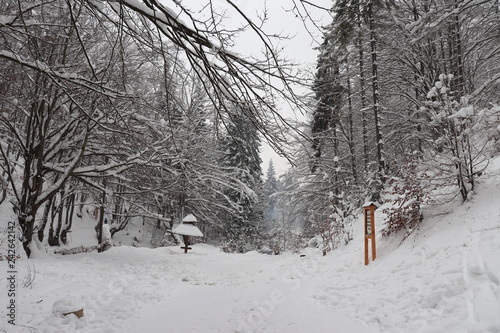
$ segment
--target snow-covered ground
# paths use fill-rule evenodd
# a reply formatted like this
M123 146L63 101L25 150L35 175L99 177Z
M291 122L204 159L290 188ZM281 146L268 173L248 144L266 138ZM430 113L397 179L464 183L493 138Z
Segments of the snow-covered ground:
M6 303L2 301L0 331L21 332L297 332L500 332L500 159L496 159L490 172L482 176L475 195L470 203L430 207L419 231L400 245L400 238L377 238L377 259L364 266L361 215L356 228L355 238L350 244L323 257L317 250L307 249L304 257L294 254L271 256L256 253L240 254L226 254L211 246L196 243L187 255L178 247L165 247L155 249L117 246L104 253L85 253L67 256L49 255L17 262L17 310L16 327L7 324ZM84 316L79 319L73 315L62 317L60 311L83 308ZM0 261L1 285L7 285L7 261ZM376 221L383 218L377 210ZM3 292L1 299L5 300L7 293Z

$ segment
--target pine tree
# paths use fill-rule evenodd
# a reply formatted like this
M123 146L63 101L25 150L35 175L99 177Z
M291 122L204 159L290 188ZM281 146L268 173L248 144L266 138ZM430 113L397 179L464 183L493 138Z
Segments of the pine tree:
M259 148L260 142L257 129L253 123L241 114L233 114L231 122L226 125L227 132L220 145L222 155L219 163L224 168L231 170L233 176L240 181L239 185L224 192L232 204L222 216L223 232L232 249L238 252L244 252L258 247L262 229L263 215L262 196L263 192L261 161L259 154Z
M266 175L266 179L264 183L264 219L267 223L267 228L272 229L276 223L278 211L277 202L275 195L279 190L278 185L278 181L276 178L276 173L273 162L274 161L270 160L268 168Z
M336 157L338 153L338 136L337 132L339 126L342 102L342 96L345 90L340 83L340 77L339 64L335 48L332 44L333 40L329 34L325 34L325 38L320 48L320 53L318 57L318 61L313 89L316 98L317 104L313 117L311 125L311 130L313 137L313 145L316 159L312 163L312 171L314 172L318 166L318 159L322 156L325 146L327 140L332 142L333 146L333 153Z

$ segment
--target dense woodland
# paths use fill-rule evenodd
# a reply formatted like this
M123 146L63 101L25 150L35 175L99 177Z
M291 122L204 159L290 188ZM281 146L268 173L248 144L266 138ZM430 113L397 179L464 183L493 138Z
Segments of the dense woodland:
M202 20L180 3L171 8L156 1L129 1L53 0L19 1L9 0L0 2L0 130L1 202L13 205L24 249L29 257L33 244L52 246L65 244L73 222L91 209L96 218L96 244L102 243L102 224L108 219L112 235L125 229L130 221L140 218L155 226L170 228L191 212L204 224L205 241L239 253L255 249L276 253L309 244L323 248L324 253L352 239L351 223L365 201L394 203L387 210L388 219L383 231L386 236L396 232L412 233L422 218L421 206L455 199L470 200L479 177L491 157L500 154L500 3L496 0L389 1L375 0L339 0L323 10L332 14L332 22L324 28L315 72L301 78L295 68L275 48L275 36L266 34L258 23L239 11L245 24L236 31L226 29L219 23L222 17L209 6L204 9L212 13ZM235 35L250 29L261 40L262 58L241 57L231 51ZM262 171L259 149L264 141L291 160L293 167L278 179L272 163ZM292 123L279 113L279 103L291 105L309 116L303 123ZM307 21L307 1L292 1L299 17ZM309 96L295 95L293 85L311 83ZM226 6L238 10L230 1Z
M421 208L427 204L438 204L458 198L464 202L472 197L478 179L491 158L500 152L499 138L500 28L500 7L498 1L355 1L335 1L332 8L334 19L324 30L324 41L320 47L313 88L315 108L308 123L303 126L314 143L298 139L296 157L298 167L289 172L285 192L295 204L293 210L305 224L305 232L309 231L309 236L321 234L325 250L349 241L352 233L350 223L365 202L390 203L383 211L388 215L382 231L385 236L398 231L407 236L416 229L423 218Z

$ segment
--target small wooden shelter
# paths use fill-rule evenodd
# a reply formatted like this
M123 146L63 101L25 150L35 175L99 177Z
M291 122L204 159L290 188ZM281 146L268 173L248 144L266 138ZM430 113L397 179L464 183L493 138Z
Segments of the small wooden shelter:
M184 249L184 253L187 253L188 250L193 249L189 245L189 237L203 237L203 234L199 228L195 224L197 221L196 217L192 214L188 214L182 221L181 224L174 228L172 231L174 233L182 236L184 244L185 245L180 248Z

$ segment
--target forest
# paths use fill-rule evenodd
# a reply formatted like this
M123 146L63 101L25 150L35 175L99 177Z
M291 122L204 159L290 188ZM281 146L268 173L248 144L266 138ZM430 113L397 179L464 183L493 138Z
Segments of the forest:
M258 250L275 254L309 245L321 248L324 254L352 240L352 222L365 202L390 203L382 233L387 236L396 233L412 234L422 219L421 207L453 200L469 201L488 161L500 154L500 4L498 0L338 0L323 10L331 15L331 22L323 28L315 72L304 73L279 50L279 41L285 37L266 32L262 23L243 11L232 0L223 3L244 22L238 29L229 29L222 23L225 16L208 1L202 12L192 10L185 2L175 1L170 5L154 0L34 0L7 0L0 2L0 204L12 204L24 250L29 258L33 246L56 247L67 244L73 222L89 212L95 216L96 245L102 243L102 224L109 223L111 236L126 229L131 220L139 219L167 232L187 214L193 213L204 226L204 241L234 253ZM279 178L272 163L263 168L259 149L264 142L290 160L292 167ZM251 32L260 42L260 53L245 57L233 51L235 35ZM316 5L306 0L291 0L292 9L300 20L311 20L307 10ZM292 121L279 111L283 103L306 115L302 122Z

